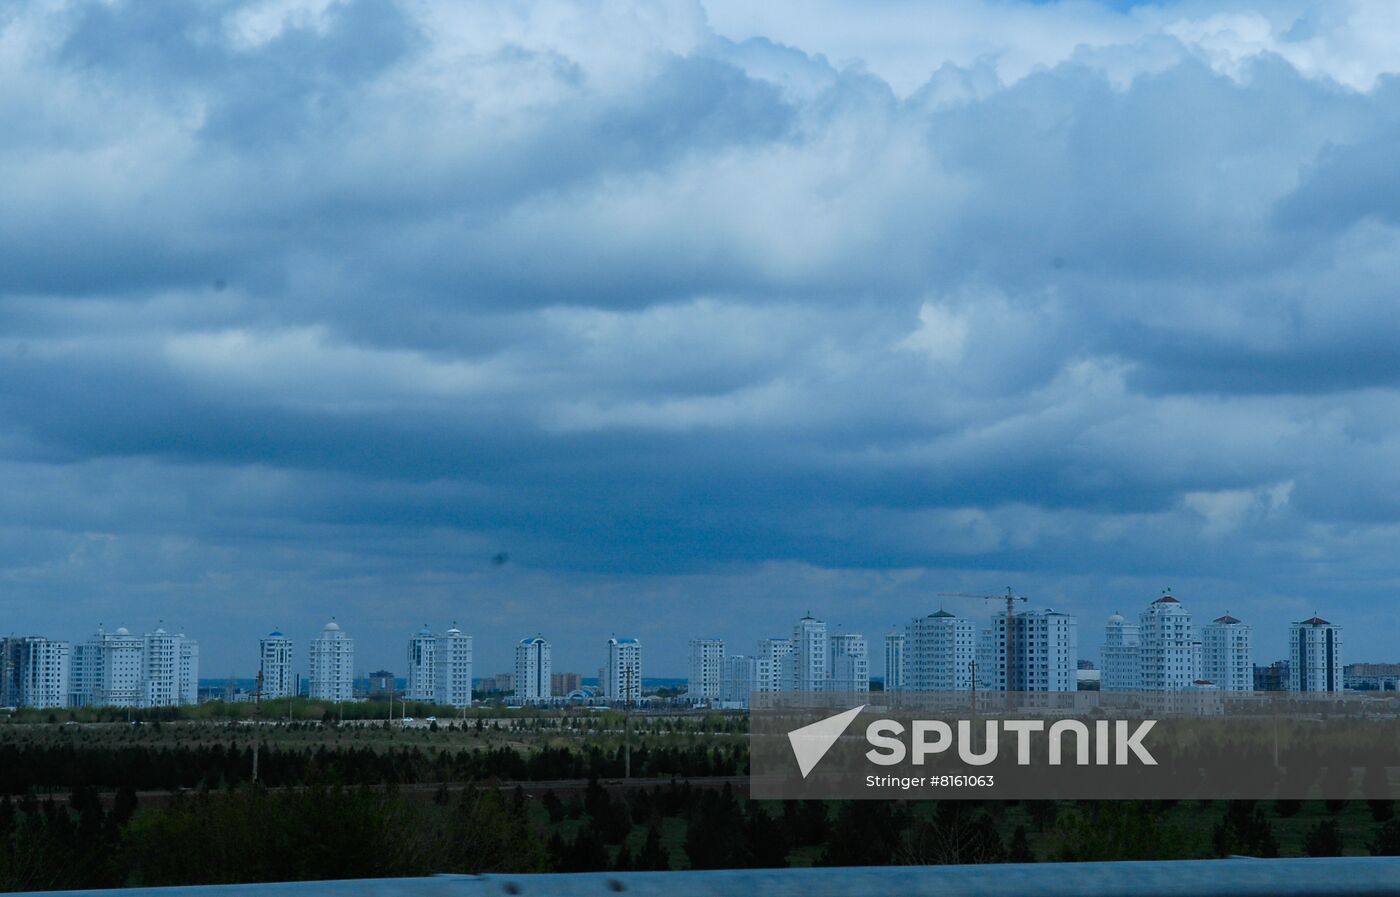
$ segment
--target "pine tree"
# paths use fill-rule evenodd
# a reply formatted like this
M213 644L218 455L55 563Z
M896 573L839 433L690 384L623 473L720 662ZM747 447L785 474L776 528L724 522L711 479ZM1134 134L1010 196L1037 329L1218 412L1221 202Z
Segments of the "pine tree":
M1029 845L1026 829L1023 825L1017 825L1013 833L1007 855L1008 862L1019 863L1026 863L1035 862L1036 858Z
M1368 846L1371 854L1379 856L1400 856L1400 820L1390 819L1376 828L1376 836Z
M1343 852L1343 844L1341 832L1336 820L1325 820L1308 830L1304 840L1304 852L1311 857L1322 857L1341 856Z
M670 860L668 852L661 843L662 831L661 817L654 815L650 821L643 846L636 863L638 869L650 871L664 871L670 869Z

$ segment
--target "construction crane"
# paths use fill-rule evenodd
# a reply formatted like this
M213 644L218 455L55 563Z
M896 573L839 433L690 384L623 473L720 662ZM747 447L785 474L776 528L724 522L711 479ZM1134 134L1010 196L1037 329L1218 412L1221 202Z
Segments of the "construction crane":
M943 597L959 597L1006 601L1006 676L1005 689L1007 693L1008 712L1012 703L1011 695L1014 690L1016 680L1014 675L1015 661L1015 642L1014 609L1016 601L1025 602L1029 599L1025 596L1016 594L1012 588L1008 586L1005 593L988 595L967 593L937 593Z

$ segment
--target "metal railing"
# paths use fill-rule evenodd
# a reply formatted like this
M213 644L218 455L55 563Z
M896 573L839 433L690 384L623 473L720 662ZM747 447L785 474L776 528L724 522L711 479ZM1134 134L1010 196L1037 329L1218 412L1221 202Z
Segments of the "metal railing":
M506 875L446 875L423 878L319 881L71 892L33 892L53 897L64 894L108 895L112 897L382 897L615 897L620 894L630 897L1371 897L1400 894L1400 857L1269 859L1234 858L1217 860L1015 864L986 865Z

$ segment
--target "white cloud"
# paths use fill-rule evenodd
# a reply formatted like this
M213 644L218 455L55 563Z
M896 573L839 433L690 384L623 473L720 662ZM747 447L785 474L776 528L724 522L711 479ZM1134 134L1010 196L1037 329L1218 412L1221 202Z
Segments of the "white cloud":
M443 609L464 583L451 558L509 542L536 576L528 601L569 588L645 618L625 595L644 576L668 577L657 600L717 587L780 604L797 591L875 613L886 593L912 611L937 577L1038 576L1059 605L1093 609L1186 567L1216 596L1245 576L1265 595L1332 594L1339 566L1375 589L1400 579L1388 548L1400 510L1400 375L1394 295L1400 248L1394 205L1396 7L1381 2L1182 2L1117 9L1090 2L817 3L382 3L265 0L213 15L196 6L24 4L0 32L0 430L0 503L21 526L0 537L0 573L34 591L45 576L143 593L212 590L249 558L258 575L314 592L315 614L342 597L384 614L369 592L399 578Z

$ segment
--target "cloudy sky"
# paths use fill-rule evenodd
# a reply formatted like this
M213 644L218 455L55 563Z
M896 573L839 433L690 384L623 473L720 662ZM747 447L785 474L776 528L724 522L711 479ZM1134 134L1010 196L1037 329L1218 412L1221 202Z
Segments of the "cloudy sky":
M807 611L870 635L939 606L982 617L991 608L937 592L1017 590L1081 617L1081 656L1095 657L1106 614L1137 611L1166 587L1206 619L1228 611L1254 624L1261 662L1284 654L1287 622L1317 612L1344 625L1347 660L1400 660L1400 85L1400 8L1388 0L1228 3L829 2L526 3L353 0L35 2L0 8L0 630L81 639L98 625L180 626L202 640L205 676L252 673L258 636L278 626L303 642L333 615L360 641L360 667L401 669L409 632L456 621L477 637L478 674L508 668L511 640L539 631L555 643L556 669L596 670L611 631L642 637L648 675L684 675L686 638L718 634L740 652Z

